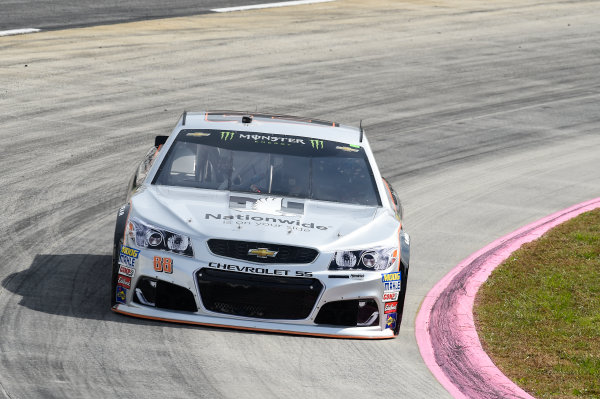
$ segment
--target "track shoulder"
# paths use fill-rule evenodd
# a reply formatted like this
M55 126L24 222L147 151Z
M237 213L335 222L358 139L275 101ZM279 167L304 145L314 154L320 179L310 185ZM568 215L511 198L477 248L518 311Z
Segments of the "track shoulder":
M582 213L600 207L600 197L573 206L532 223L493 242L465 259L447 274L426 296L416 319L415 333L420 352L426 364L437 379L455 398L472 398L491 399L496 398L533 399L533 397L516 385L497 368L482 347L474 324L473 313L474 300L479 288L487 279L493 270L525 243L535 240L552 228Z

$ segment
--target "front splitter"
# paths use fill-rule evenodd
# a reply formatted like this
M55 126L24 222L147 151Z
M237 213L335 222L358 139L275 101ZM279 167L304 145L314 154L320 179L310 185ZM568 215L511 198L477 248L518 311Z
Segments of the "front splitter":
M266 332L336 338L357 339L388 339L396 337L391 329L382 330L378 327L349 327L314 326L282 323L244 319L207 316L175 311L168 311L142 306L118 304L112 308L113 312L129 316L153 320L213 327Z

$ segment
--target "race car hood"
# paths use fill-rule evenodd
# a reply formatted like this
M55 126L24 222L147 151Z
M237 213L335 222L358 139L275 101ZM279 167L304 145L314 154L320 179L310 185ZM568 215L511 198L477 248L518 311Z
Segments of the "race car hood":
M218 238L258 242L272 242L286 245L307 246L325 250L351 249L377 245L398 233L399 223L392 214L383 208L290 198L272 197L258 194L236 193L225 191L194 189L162 186L147 186L132 198L132 204L135 214L154 225L200 238Z

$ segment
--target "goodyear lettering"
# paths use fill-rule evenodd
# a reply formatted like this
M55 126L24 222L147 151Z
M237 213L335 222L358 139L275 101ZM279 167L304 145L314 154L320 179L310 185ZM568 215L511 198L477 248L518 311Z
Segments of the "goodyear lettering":
M397 301L399 296L399 292L397 291L393 291L391 292L385 291L383 294L382 300L385 302L393 301Z
M382 282L398 281L401 280L401 272L394 272L392 273L382 274Z
M316 140L312 139L310 140L311 146L312 148L317 149L323 149L324 145L323 141L321 140Z
M222 131L221 134L221 140L228 141L233 140L233 139L235 136L235 132L227 131Z
M260 267L242 266L231 264L227 264L216 262L209 262L208 267L223 270L238 272L254 274L268 275L281 276L285 276L308 277L312 277L312 272L298 271L292 274L290 270L280 269L275 269L271 270L267 268Z

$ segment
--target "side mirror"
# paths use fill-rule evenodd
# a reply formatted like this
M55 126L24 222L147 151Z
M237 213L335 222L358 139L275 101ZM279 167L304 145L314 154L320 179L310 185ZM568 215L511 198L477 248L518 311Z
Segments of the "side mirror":
M387 195L388 193L388 198L390 198L394 206L397 215L399 219L402 219L403 215L403 208L401 203L396 193L396 192L392 186L387 180L388 179L383 178L384 181L387 186L388 190Z
M155 142L154 146L158 148L160 146L164 144L167 140L169 136L159 135L155 137Z
M157 147L151 147L148 151L146 155L137 167L135 171L130 180L129 185L127 199L128 203L131 195L135 193L142 184L149 172L151 167L156 159L158 152Z

